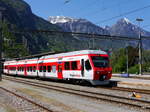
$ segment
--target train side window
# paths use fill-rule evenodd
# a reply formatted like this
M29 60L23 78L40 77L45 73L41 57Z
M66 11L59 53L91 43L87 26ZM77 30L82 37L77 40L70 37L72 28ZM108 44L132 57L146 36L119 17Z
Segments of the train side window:
M70 70L70 63L69 62L65 62L65 70Z
M28 73L30 69L30 68L29 66L27 69Z
M54 64L52 67L52 72L55 73L56 71L56 66Z
M32 72L32 66L30 66L30 72Z
M51 72L51 66L47 66L48 73L49 72Z
M40 66L39 69L40 72L42 72L42 66Z
M43 72L46 72L46 66L43 66Z
M37 71L36 70L36 66L33 66L33 72Z
M77 70L77 61L74 61L72 62L71 63L72 70Z
M86 70L91 70L92 69L90 64L89 60L86 60L85 62L85 66Z

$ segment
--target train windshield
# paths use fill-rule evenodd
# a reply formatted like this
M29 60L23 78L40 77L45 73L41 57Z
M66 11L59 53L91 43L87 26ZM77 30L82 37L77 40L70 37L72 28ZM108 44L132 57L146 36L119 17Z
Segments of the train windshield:
M109 67L109 61L108 57L103 57L97 56L93 56L91 57L94 65L94 67Z

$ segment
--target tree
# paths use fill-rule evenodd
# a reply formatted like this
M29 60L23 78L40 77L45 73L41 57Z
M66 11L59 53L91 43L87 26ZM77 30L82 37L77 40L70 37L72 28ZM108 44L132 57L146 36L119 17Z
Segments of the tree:
M24 56L28 55L27 47L26 49L25 46L22 44L24 43L17 43L17 39L18 37L16 35L9 31L8 24L9 23L4 22L2 25L2 34L4 39L3 46L3 50L5 58L15 58Z
M125 48L122 48L114 52L113 53L111 57L112 62L113 72L127 72L127 54L128 56L128 62L129 72L131 73L135 72L134 73L138 72L138 66L137 68L138 61L137 56L138 58L138 49L131 46L129 46Z

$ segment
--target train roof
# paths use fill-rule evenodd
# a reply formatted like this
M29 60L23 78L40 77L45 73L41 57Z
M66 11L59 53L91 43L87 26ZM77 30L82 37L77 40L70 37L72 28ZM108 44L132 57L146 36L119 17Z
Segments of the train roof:
M42 56L41 58L54 58L59 57L70 56L77 55L90 54L108 54L104 51L100 50L81 50L79 51L74 51L70 52L62 53L51 55Z

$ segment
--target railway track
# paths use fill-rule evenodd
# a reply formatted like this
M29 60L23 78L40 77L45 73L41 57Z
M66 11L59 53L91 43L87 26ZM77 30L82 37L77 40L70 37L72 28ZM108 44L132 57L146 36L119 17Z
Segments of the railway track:
M150 80L150 77L140 77L130 76L127 78L137 79ZM118 76L112 76L115 77L124 78L126 77Z
M109 102L122 104L138 108L147 109L145 110L150 110L150 101L143 100L139 99L119 96L116 95L106 94L94 92L90 92L85 90L74 89L66 87L50 85L51 84L45 84L37 82L29 81L30 80L19 79L4 77L5 80L15 81L16 82L25 84L34 86L42 88L47 89L53 90L66 93L72 94L80 96L94 99L99 100L109 101Z
M96 87L98 88L102 89L100 88L105 89L109 90L107 89L112 90L121 91L130 92L134 92L144 94L150 95L150 90L140 89L131 88L119 87Z
M17 109L23 112L34 112L32 111L37 112L55 112L46 107L40 104L39 104L36 102L22 95L17 94L17 93L2 87L0 87L0 90L2 90L6 93L11 95L11 97L15 98L16 101L15 102L14 100L12 105Z

